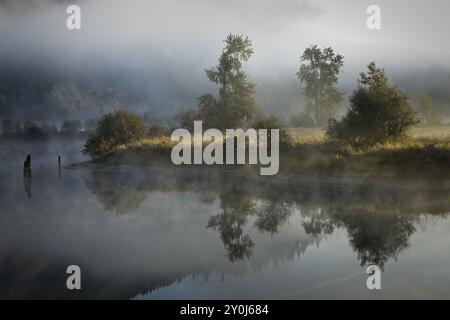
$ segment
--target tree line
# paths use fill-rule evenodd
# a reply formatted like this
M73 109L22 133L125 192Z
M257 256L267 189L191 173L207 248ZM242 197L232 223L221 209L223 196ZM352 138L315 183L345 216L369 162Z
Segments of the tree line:
M305 49L300 58L300 67L296 75L302 86L303 93L307 101L301 114L296 118L297 122L302 122L308 126L312 126L325 128L329 138L346 142L369 145L403 137L411 127L419 123L419 114L426 124L439 124L441 120L439 108L427 96L421 96L418 109L413 107L408 97L396 86L390 84L385 70L370 62L366 72L362 72L357 82L357 86L350 98L350 108L341 120L337 120L337 114L345 94L336 87L344 65L344 56L337 54L331 47L319 48L316 44ZM254 52L252 44L248 37L230 34L225 40L225 46L220 56L218 65L205 71L209 80L218 86L218 95L206 94L198 97L198 108L178 114L179 125L185 128L191 128L194 120L202 120L206 127L223 129L227 128L248 127L261 128L261 126L280 127L280 121L273 117L257 116L257 108L254 97L256 85L248 80L248 76L242 69L242 65L250 59Z
M426 124L437 124L441 122L439 109L426 95L420 98L419 108L414 108L409 98L397 86L390 83L385 70L377 66L375 62L370 62L367 67L367 71L360 73L356 88L350 97L350 108L341 120L336 118L345 94L336 87L344 65L344 56L337 54L331 47L319 48L316 44L305 49L300 58L300 67L296 75L302 86L303 93L307 102L302 111L294 120L299 124L325 128L328 138L353 144L368 146L404 137L411 127L419 123L419 115ZM207 77L218 89L217 94L208 93L200 96L196 107L176 115L177 126L192 130L195 120L202 121L204 128L230 129L239 128L272 129L277 128L281 129L280 136L288 142L289 138L277 117L260 115L255 101L256 84L250 81L248 75L243 69L243 64L249 60L254 53L253 45L249 38L242 35L229 34L224 41L225 45L219 57L218 65L205 71ZM138 116L126 111L117 111L107 115L100 121L94 134L88 139L84 152L95 157L119 145L133 142L147 136L144 122Z
M88 132L94 130L98 121L93 119L84 121L83 123L79 120L65 120L58 126L57 124L39 123L27 120L22 122L20 121L8 119L3 119L1 123L1 137L8 139L18 139L41 140L51 137L62 136L76 136L81 134L84 132Z

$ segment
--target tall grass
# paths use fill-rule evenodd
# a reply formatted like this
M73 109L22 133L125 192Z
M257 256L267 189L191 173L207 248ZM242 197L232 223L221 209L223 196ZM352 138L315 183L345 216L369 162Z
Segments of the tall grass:
M358 148L348 144L328 140L323 129L295 128L287 130L291 138L288 146L280 147L280 175L310 175L318 177L343 176L365 178L388 177L413 177L450 179L450 126L443 126L439 127L417 127L406 137L393 142L382 143L368 148ZM171 165L170 155L172 147L177 143L170 140L168 136L144 139L138 142L127 145L120 145L100 160L107 162L146 165L160 164Z

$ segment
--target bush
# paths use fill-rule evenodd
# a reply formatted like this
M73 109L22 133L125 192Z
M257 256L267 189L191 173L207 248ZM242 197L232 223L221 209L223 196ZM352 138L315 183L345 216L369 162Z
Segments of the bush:
M349 142L358 145L371 145L397 139L403 137L412 126L418 123L415 117L415 111L411 106L407 97L395 86L390 86L384 70L376 67L375 63L372 62L368 67L369 71L367 73L361 73L361 77L359 81L360 86L352 95L350 99L351 105L350 109L343 119L339 122L334 119L329 120L327 131L327 135L332 138Z
M107 114L99 121L94 134L89 137L84 147L83 153L93 156L94 158L102 155L110 151L114 148L120 145L132 143L144 138L146 133L146 129L142 120L136 115L127 111L116 111Z
M153 138L157 138L162 137L168 135L167 131L162 127L161 126L153 125L155 126L151 126L148 130L148 134L147 132L148 137Z
M286 145L291 143L291 138L288 132L283 127L278 119L274 116L268 116L270 117L262 116L261 116L256 119L254 125L253 123L253 128L256 129L268 129L268 141L271 141L271 135L270 129L279 129L280 146L281 145Z
M201 120L201 118L195 110L188 110L180 113L175 116L175 120L180 128L184 128L190 131L191 132L193 132L194 125L194 121L197 120Z

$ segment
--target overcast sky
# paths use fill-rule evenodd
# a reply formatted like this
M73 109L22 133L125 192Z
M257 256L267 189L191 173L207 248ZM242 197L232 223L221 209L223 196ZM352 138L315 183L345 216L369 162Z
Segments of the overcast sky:
M312 0L308 1L286 0L145 0L123 1L119 0L47 1L6 0L0 8L0 51L2 60L33 63L43 61L81 67L85 64L112 61L131 66L158 62L151 59L150 53L164 55L169 60L202 63L206 67L215 62L224 37L229 33L244 33L253 40L256 53L251 65L270 70L275 66L288 67L297 65L300 52L309 44L330 45L345 56L347 64L353 65L365 64L372 59L386 64L420 66L427 67L434 64L449 66L450 46L448 33L450 22L447 15L450 11L450 0L378 0L374 1L356 0ZM65 26L65 8L71 3L78 3L82 10L82 31L68 31ZM382 30L372 32L366 28L366 7L375 2L382 10Z

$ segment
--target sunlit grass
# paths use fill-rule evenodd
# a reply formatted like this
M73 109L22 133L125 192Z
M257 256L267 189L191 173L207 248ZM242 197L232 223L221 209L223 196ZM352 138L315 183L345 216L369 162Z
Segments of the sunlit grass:
M439 127L418 127L413 129L407 137L397 141L378 144L369 148L358 148L345 143L332 141L326 137L324 130L315 128L295 128L287 129L291 138L289 145L280 148L280 175L309 175L323 177L341 176L366 178L383 177L413 177L450 178L450 126L441 126ZM102 159L109 162L145 165L160 164L171 165L170 156L172 147L178 143L171 141L169 135L155 138L147 138L131 144L118 146Z

